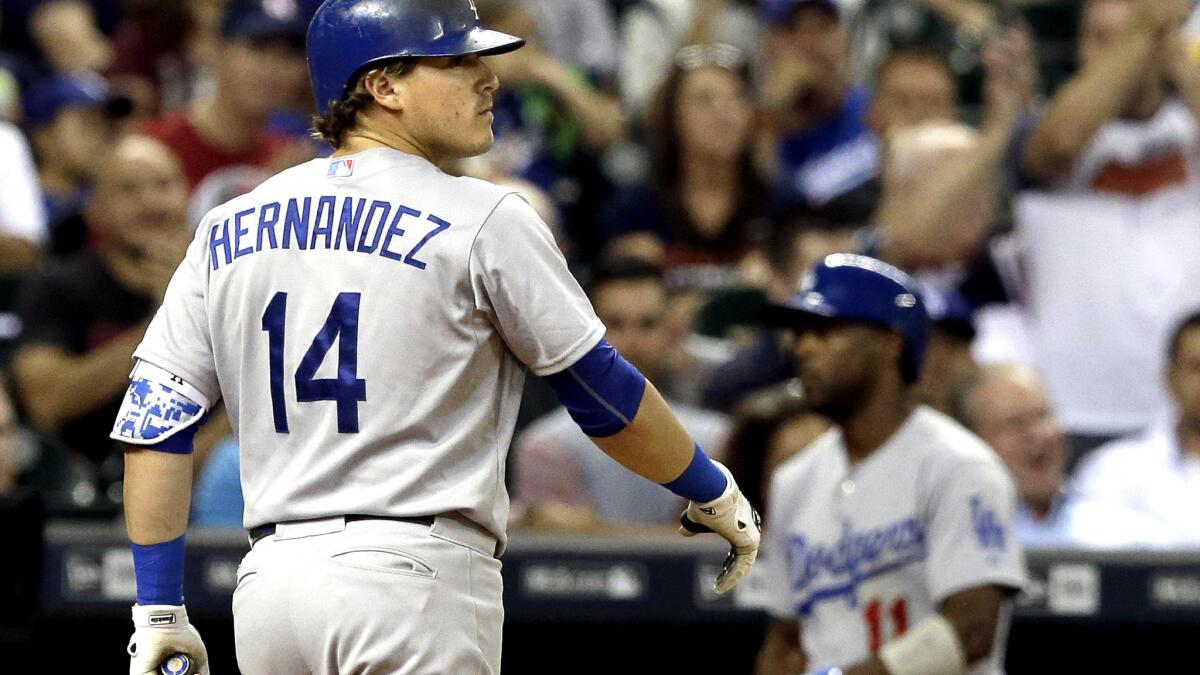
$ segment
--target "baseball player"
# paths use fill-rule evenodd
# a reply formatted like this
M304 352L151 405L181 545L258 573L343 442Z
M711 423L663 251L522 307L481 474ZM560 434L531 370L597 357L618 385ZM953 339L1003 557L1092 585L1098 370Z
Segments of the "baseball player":
M484 57L518 49L523 40L481 27L472 0L326 0L309 25L308 54L318 113L314 127L335 149L334 155L284 171L205 216L135 357L129 393L112 435L126 443L126 516L137 580L130 673L151 673L172 653L185 653L202 673L208 671L205 649L182 604L182 558L191 471L191 438L207 410L222 398L240 442L246 525L253 545L240 567L233 603L238 664L246 675L302 673L498 673L502 617L500 563L508 505L503 473L526 369L546 379L583 430L620 463L688 499L681 532L716 532L733 545L715 590L728 591L753 564L759 540L756 516L729 474L693 443L652 385L603 340L604 330L535 211L510 189L445 174L438 166L491 148L492 99L498 84Z
M1025 582L1023 556L1011 528L1016 500L1015 489L997 457L978 438L940 412L911 403L909 388L920 374L928 331L928 316L910 278L896 268L869 257L834 253L817 265L776 318L792 331L800 380L810 407L834 421L834 427L777 470L771 483L761 574L772 618L756 671L761 675L804 672L907 675L1001 674L1011 595Z

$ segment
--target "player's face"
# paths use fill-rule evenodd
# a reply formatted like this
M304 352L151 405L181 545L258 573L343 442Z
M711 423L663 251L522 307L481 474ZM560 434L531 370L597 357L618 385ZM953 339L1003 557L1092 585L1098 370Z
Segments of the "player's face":
M651 377L660 372L666 360L669 347L669 334L666 320L667 312L666 292L661 283L651 280L613 281L602 286L593 293L593 304L598 316L608 329L606 338L622 355L641 371Z
M882 328L865 324L832 320L815 320L796 336L793 351L806 400L814 411L836 420L852 415L870 398L881 380L881 373L898 372L900 337Z
M434 163L480 155L491 149L494 139L492 128L493 93L499 88L499 81L483 59L476 55L457 57L423 58L404 80L406 93L402 118L406 134Z
M1187 328L1180 337L1178 352L1171 366L1169 377L1170 388L1179 410L1181 421L1194 429L1200 429L1200 328Z
M971 405L974 412L976 431L997 453L1009 468L1024 499L1037 504L1050 504L1060 489L1068 453L1065 437L1053 414L1041 388L1032 376L1018 372L1013 374L993 377L980 385L972 395Z

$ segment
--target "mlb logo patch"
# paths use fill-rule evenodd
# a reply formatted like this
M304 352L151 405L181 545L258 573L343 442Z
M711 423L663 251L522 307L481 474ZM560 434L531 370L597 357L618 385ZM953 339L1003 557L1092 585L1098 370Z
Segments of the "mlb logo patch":
M327 173L327 177L350 177L353 173L355 160L351 159L335 159L330 162L329 168Z

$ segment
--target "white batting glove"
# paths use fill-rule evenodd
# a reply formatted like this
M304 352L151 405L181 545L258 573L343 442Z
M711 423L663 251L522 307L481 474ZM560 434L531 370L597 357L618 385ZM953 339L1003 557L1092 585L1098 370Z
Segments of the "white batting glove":
M159 664L177 653L187 654L191 662L190 674L209 675L209 667L206 649L197 630L190 625L185 607L168 605L151 605L147 606L133 605L132 614L135 630L126 649L131 657L129 675L159 675Z
M705 503L690 502L680 518L680 534L691 537L699 533L716 533L731 543L731 550L724 563L722 572L715 581L714 590L718 595L729 591L747 574L755 562L760 543L761 529L759 514L742 494L729 470L718 462L713 462L727 478L728 484L723 494L715 500Z

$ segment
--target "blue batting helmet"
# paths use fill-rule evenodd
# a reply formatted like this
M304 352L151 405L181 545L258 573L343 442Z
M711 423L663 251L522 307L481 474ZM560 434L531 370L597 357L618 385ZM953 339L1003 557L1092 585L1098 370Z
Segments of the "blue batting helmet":
M801 326L807 318L822 317L864 322L884 327L900 335L904 341L900 368L905 381L914 382L919 378L925 354L929 328L929 316L913 280L908 275L891 265L867 256L838 253L827 256L806 275L796 294L785 303L775 307L775 324Z
M318 9L309 26L307 37L307 51L310 74L319 114L327 114L332 104L341 101L353 79L367 69L398 58L500 54L518 49L525 43L521 38L484 28L481 24L474 0L326 0Z

